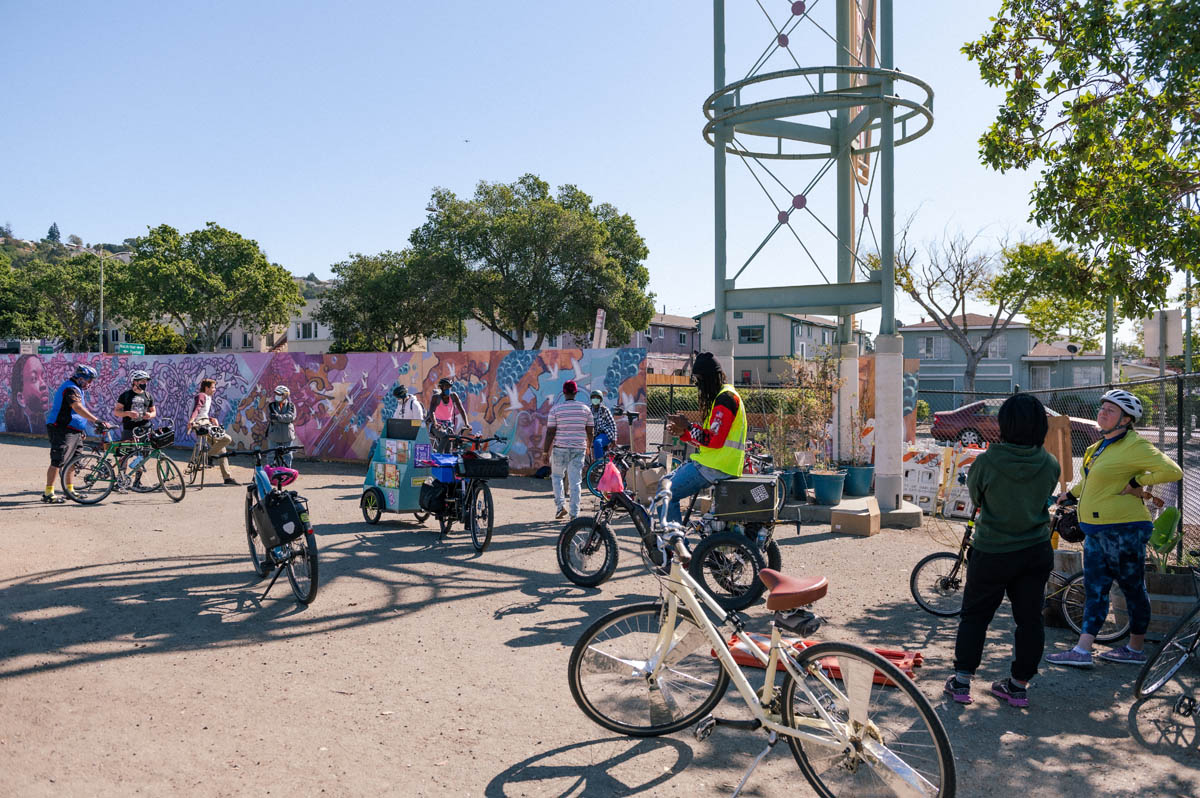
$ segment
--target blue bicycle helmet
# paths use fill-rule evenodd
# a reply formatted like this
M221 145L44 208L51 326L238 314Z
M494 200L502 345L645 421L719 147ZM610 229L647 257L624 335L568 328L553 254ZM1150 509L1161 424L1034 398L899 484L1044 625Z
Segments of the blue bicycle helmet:
M74 378L79 379L93 380L97 377L98 373L93 367L85 364L78 364L75 369L73 376Z

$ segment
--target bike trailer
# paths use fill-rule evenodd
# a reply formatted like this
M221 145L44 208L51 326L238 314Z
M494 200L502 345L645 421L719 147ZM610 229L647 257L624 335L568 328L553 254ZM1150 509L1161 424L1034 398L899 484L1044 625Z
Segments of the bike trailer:
M509 461L507 457L501 454L486 452L467 451L462 454L458 468L458 472L465 478L482 479L502 479L509 477Z
M175 438L174 428L165 426L150 432L149 439L151 446L155 449L160 449L173 445Z
M455 471L458 461L458 454L451 454L433 453L431 456L433 466L431 470L433 478L439 482L447 483L451 483L455 482Z
M779 495L777 475L748 475L716 482L713 486L712 512L714 517L745 522L760 522L769 523L777 520L778 503L783 498Z
M257 503L253 510L254 524L260 538L268 548L281 545L301 536L307 530L309 517L306 500L293 492L273 490L262 500Z

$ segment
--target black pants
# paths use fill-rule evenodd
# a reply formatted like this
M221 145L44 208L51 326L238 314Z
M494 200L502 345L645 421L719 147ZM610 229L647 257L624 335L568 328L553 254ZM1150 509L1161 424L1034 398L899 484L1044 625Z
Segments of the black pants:
M989 625L1006 593L1010 602L1015 623L1015 655L1011 665L1011 674L1014 679L1026 682L1036 674L1043 654L1045 638L1042 612L1045 586L1053 566L1053 550L1047 541L1028 548L1006 553L990 553L972 550L968 564L962 612L957 633L954 668L958 672L974 673L979 666Z

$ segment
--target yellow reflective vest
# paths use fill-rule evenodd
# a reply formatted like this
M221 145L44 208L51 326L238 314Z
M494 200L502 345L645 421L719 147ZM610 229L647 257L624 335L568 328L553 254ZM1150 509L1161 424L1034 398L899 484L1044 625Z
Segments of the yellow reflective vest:
M738 409L731 429L723 446L719 449L702 447L692 456L692 460L700 464L736 477L742 475L745 458L745 445L747 434L747 418L743 401L732 384L724 384L720 393L731 392L738 400ZM710 428L716 404L715 400L704 425L706 430Z

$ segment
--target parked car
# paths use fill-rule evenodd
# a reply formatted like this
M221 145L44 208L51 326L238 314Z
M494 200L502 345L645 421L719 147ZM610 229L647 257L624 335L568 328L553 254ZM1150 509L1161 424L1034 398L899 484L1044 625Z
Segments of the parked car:
M934 412L930 435L938 442L949 443L960 441L967 446L978 446L985 441L990 443L999 441L998 411L1004 400L998 397L974 402L952 411ZM1099 426L1094 420L1069 416L1070 422L1073 455L1080 455L1093 443L1102 437ZM1049 408L1045 408L1048 417L1062 415Z

